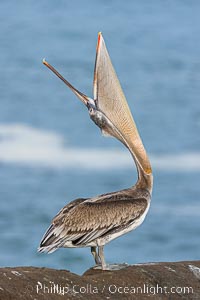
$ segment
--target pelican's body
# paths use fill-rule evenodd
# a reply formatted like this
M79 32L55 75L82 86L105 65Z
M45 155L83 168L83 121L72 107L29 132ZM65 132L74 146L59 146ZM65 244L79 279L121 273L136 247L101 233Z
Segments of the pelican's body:
M63 80L87 107L91 118L104 134L113 136L122 142L129 150L135 161L138 173L138 181L133 187L119 191L85 199L76 199L68 204L56 215L41 242L39 251L53 252L61 247L90 247L96 263L101 264L102 269L106 269L106 265L103 252L104 245L110 241L138 227L143 221L149 209L153 184L153 178L150 163L133 119L108 53L102 36L100 32L98 38L94 78L94 99L89 98L77 90L67 81L50 65L44 60L44 64L48 67L59 77ZM98 247L98 255L95 247Z

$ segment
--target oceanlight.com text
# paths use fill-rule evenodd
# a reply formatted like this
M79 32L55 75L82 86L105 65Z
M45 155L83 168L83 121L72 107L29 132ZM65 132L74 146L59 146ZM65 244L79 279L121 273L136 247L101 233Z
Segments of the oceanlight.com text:
M49 284L45 283L38 282L36 286L36 291L39 295L40 293L45 294L58 294L62 295L69 294L102 294L106 293L115 294L139 294L137 295L146 294L152 295L161 294L193 294L193 287L176 286L172 286L172 287L156 285L154 286L148 284L144 284L141 286L119 286L115 284L105 285L101 286L101 287L90 284L83 285L79 285L75 284L70 286L71 285L61 285L50 281Z

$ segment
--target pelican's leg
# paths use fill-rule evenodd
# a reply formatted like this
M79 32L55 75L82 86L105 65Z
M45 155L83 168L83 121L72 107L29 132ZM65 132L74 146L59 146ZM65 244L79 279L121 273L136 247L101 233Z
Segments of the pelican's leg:
M98 249L98 256L99 256L101 260L102 270L105 270L106 268L106 262L105 261L103 247L105 246L99 246Z
M100 264L101 263L99 259L99 257L96 251L96 247L91 247L91 252L94 258L96 264Z

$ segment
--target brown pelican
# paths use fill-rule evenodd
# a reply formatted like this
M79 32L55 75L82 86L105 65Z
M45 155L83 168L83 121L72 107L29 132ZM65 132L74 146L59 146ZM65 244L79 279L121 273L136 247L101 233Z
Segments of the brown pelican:
M138 227L144 220L150 205L153 183L153 177L150 163L129 108L116 74L112 64L101 33L99 33L96 51L96 56L93 87L94 95L94 100L80 92L75 88L54 69L50 64L43 60L43 63L61 79L77 96L87 107L91 118L104 134L112 136L116 138L126 146L130 152L136 164L138 175L138 179L135 185L129 188L118 191L100 195L92 198L82 198L74 200L61 209L59 213L54 217L41 242L38 251L51 253L61 247L90 247L96 263L101 265L102 269L106 270L106 263L104 257L103 248L105 244L118 237ZM98 246L98 252L95 250Z

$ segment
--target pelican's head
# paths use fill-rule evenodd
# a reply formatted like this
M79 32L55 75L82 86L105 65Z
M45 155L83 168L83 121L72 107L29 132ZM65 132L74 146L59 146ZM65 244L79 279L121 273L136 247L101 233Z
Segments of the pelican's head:
M90 99L92 100L88 101L87 106L89 114L89 115L92 120L100 129L103 132L107 125L107 119L104 114L100 111L98 109L96 105L94 100Z
M125 144L124 141L123 137L120 133L119 131L109 118L107 117L105 113L100 110L97 105L95 100L91 99L92 98L87 97L87 102L85 98L85 103L83 103L87 106L89 114L89 115L92 121L99 127L101 131L104 136L111 136L117 139Z

